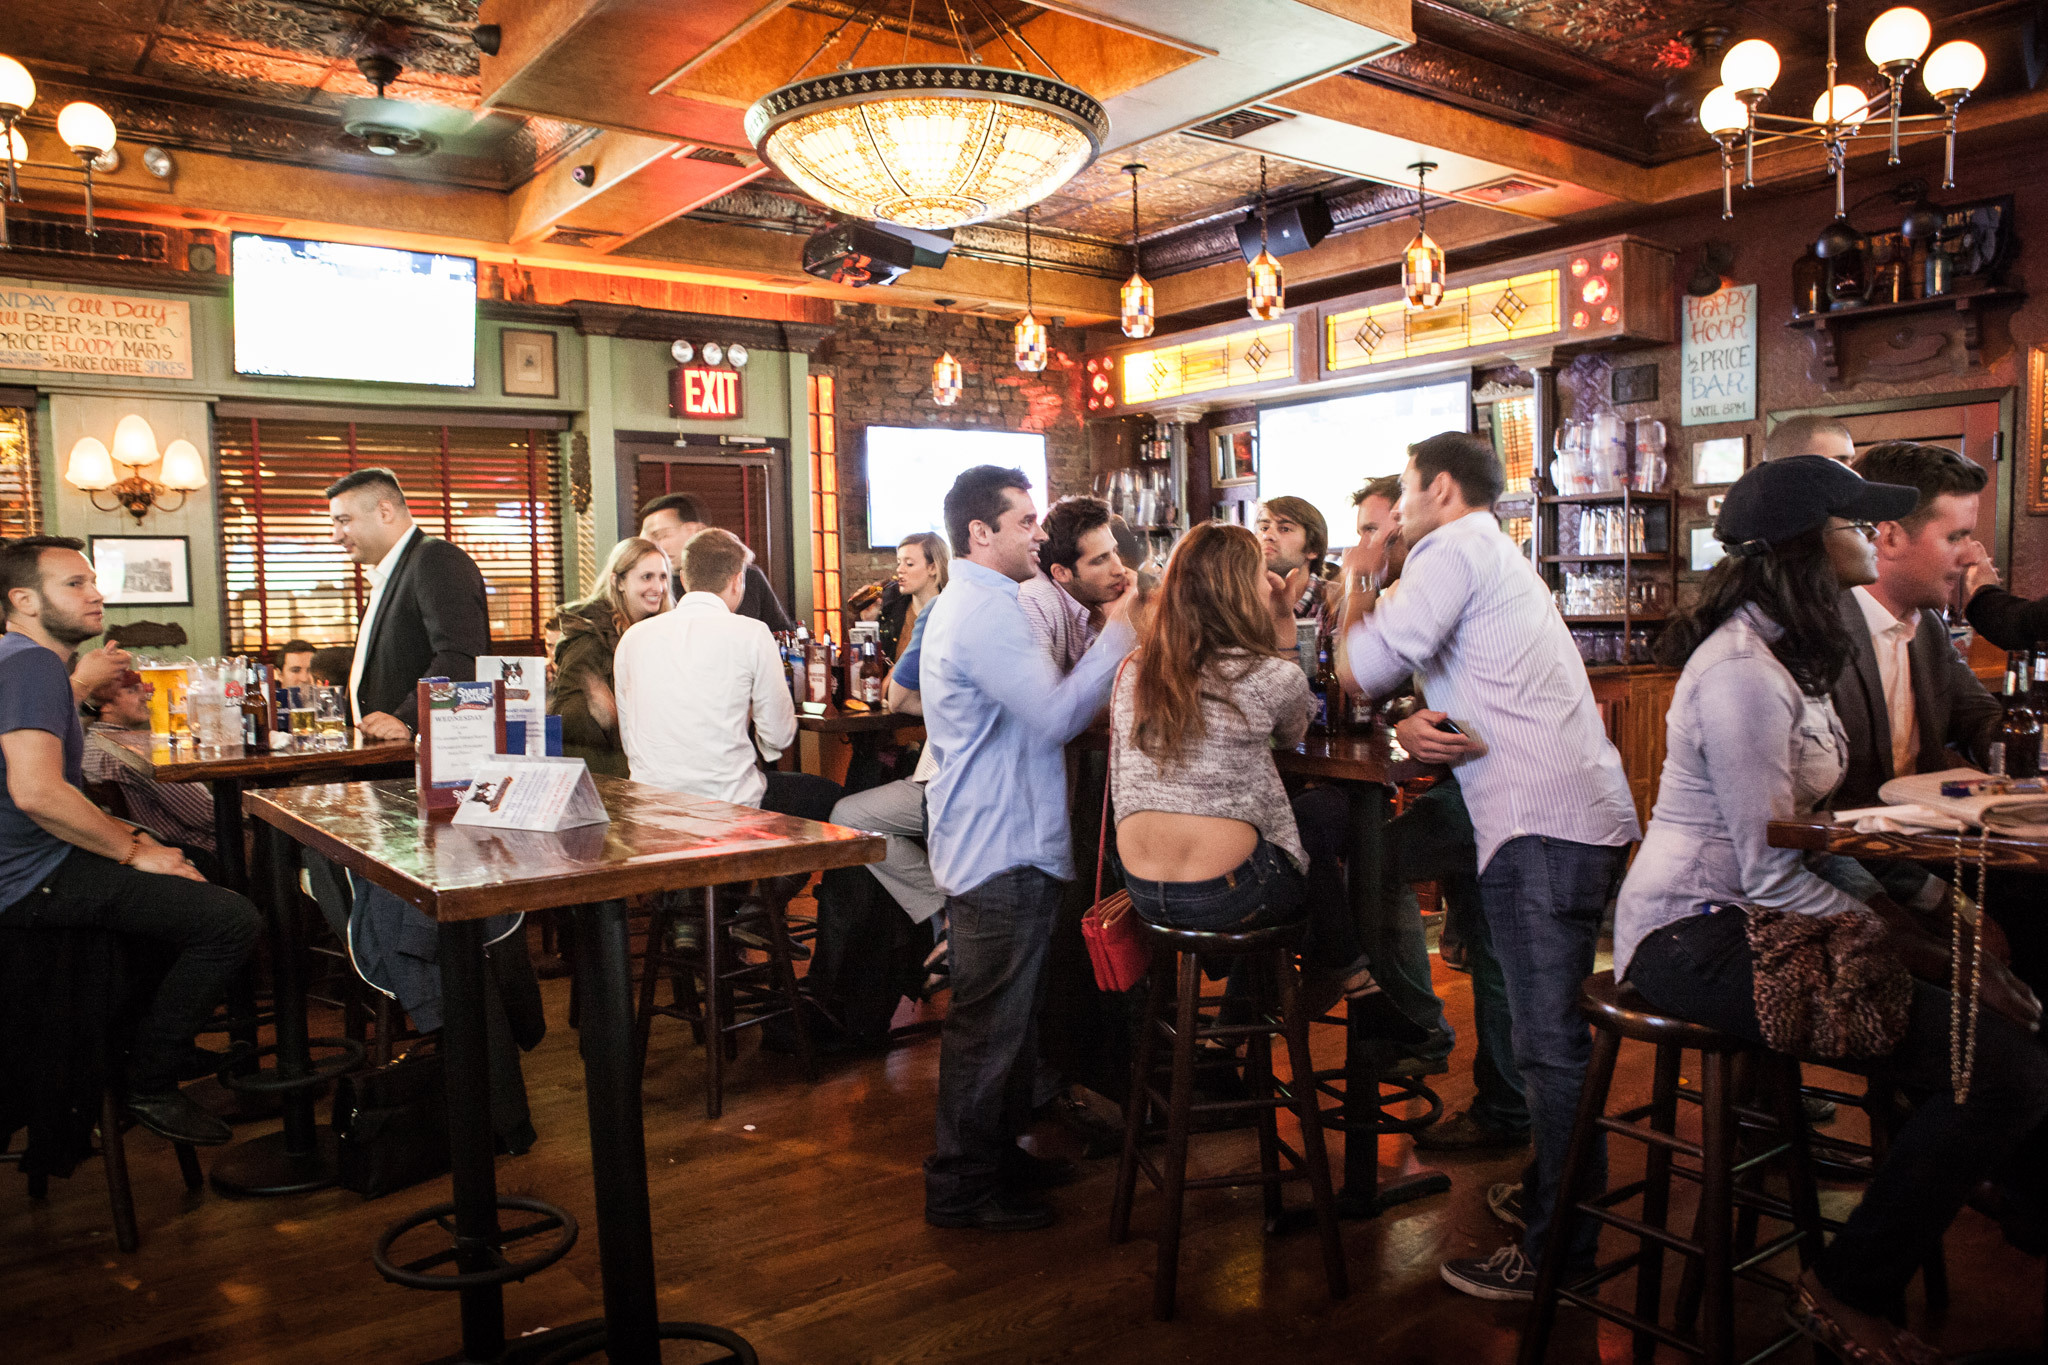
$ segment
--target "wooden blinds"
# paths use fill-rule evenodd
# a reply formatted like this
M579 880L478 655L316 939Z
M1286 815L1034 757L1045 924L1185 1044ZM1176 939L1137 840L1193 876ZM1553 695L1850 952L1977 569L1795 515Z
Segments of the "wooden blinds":
M267 653L294 637L320 645L352 644L369 581L332 541L325 487L351 470L381 466L395 471L421 532L450 540L476 560L486 581L493 642L541 644L540 618L558 607L561 594L561 513L559 465L555 434L547 430L274 419L234 415L217 421L223 568L231 649Z
M39 508L40 485L31 409L0 402L0 539L10 539L39 533L41 527Z

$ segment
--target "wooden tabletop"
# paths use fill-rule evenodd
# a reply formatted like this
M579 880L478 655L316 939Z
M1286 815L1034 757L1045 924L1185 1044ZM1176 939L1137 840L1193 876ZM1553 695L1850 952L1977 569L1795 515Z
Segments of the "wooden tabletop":
M1944 833L1922 834L1873 833L1863 834L1824 815L1806 819L1773 821L1768 825L1768 842L1774 847L1827 852L1862 858L1887 858L1950 866L1956 855L1956 835ZM2048 842L1995 836L1985 842L1987 864L1994 867L2048 874ZM1974 864L1979 840L1975 832L1962 835L1966 861Z
M553 833L482 828L423 819L411 780L397 780L271 789L244 793L244 811L441 920L473 919L518 910L536 910L647 893L879 862L886 844L879 836L601 776L593 778L612 821Z
M186 739L175 745L146 731L90 731L89 741L130 768L164 782L186 782L241 778L288 777L330 769L348 769L413 762L413 741L364 741L351 730L348 748L312 748L271 751L252 751L229 745L203 758L197 745Z
M1418 760L1397 745L1391 730L1377 726L1368 732L1349 731L1340 735L1312 732L1293 750L1274 750L1275 765L1285 774L1395 786L1419 777L1443 775L1447 769Z
M801 731L832 734L884 732L919 727L924 724L924 716L883 710L854 711L832 706L822 716L813 716L798 710L798 726Z

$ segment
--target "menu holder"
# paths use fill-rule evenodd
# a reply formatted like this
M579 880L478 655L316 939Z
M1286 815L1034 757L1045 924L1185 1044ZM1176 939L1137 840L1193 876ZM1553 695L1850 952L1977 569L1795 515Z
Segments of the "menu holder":
M429 819L447 819L455 813L465 789L481 765L502 752L505 740L504 687L498 681L458 682L443 678L428 678L417 683L418 721L416 752L416 783L419 806Z
M479 764L453 815L453 823L490 828L555 831L610 822L609 815L598 795L584 759L502 755Z
M507 723L523 723L526 739L524 752L537 757L547 752L544 746L546 706L546 659L542 656L478 656L474 670L478 678L500 681L503 685Z

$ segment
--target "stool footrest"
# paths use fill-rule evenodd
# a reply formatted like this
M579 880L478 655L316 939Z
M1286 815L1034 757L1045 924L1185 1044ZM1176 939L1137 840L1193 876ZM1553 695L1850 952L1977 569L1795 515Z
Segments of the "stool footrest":
M373 1264L383 1278L402 1287L440 1291L458 1291L520 1280L555 1263L575 1245L579 1229L575 1217L564 1209L530 1197L500 1195L496 1207L536 1214L535 1220L508 1230L500 1229L487 1238L464 1238L455 1228L456 1205L452 1203L434 1204L386 1228L373 1249ZM439 1225L456 1244L402 1265L390 1260L391 1247L406 1233L431 1223ZM554 1241L530 1258L514 1262L503 1254L505 1245L551 1231L557 1233ZM436 1267L459 1261L466 1252L482 1254L493 1263L486 1269L439 1274L426 1273Z
M306 1074L286 1077L277 1068L259 1069L246 1074L237 1074L232 1068L256 1058L276 1055L278 1048L273 1044L254 1049L242 1049L230 1054L228 1062L216 1078L224 1088L240 1093L277 1094L322 1086L339 1076L362 1066L368 1054L362 1043L346 1038L315 1037L307 1040L308 1049L335 1049L339 1055L314 1061Z

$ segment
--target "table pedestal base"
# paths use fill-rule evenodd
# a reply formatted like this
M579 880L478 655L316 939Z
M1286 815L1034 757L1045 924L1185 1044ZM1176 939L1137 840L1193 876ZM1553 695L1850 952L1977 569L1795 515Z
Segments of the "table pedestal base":
M315 1125L313 1150L296 1152L288 1150L288 1134L282 1131L246 1141L223 1153L211 1164L210 1179L216 1190L224 1194L246 1196L278 1196L312 1192L334 1185L339 1180L335 1134L328 1124Z
M278 1118L282 1110L282 1100L275 1094L262 1094L232 1091L220 1084L217 1078L209 1077L183 1087L185 1094L204 1109L232 1125Z
M564 1365L594 1356L608 1347L605 1320L594 1319L522 1338L510 1343L497 1365ZM700 1323L660 1322L657 1327L658 1340L689 1340L723 1347L727 1353L706 1358L700 1365L758 1365L758 1357L747 1340L728 1330Z

